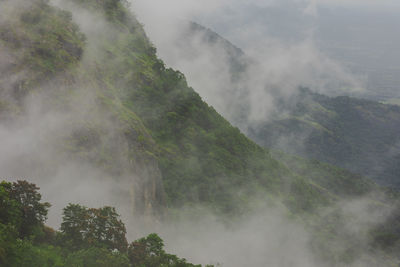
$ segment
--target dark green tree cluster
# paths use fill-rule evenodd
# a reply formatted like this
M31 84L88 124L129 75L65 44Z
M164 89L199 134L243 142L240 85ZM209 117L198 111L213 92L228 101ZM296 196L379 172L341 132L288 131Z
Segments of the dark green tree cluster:
M18 236L23 239L37 234L41 229L45 220L47 219L47 211L50 206L48 202L42 203L40 201L42 196L36 191L39 189L37 186L26 181L18 181L13 183L3 182L0 185L0 200L1 204L0 209L0 223L6 225L13 226L18 233Z
M70 204L64 209L63 216L63 221L61 225L61 233L63 233L63 240L70 243L74 249L87 248L95 246L98 246L111 249L115 249L119 251L125 252L127 248L126 231L125 227L122 221L118 219L119 216L113 207L105 207L97 209L93 208L89 208L76 204Z
M159 266L170 267L198 267L202 265L194 265L176 256L165 252L162 239L156 234L151 234L147 237L135 241L128 245L125 227L114 207L89 208L76 204L69 204L63 211L63 219L60 231L56 231L44 225L50 204L46 202L41 202L41 195L37 186L26 181L8 182L2 181L0 185L0 266L21 267L64 267L68 266L79 267L154 267Z
M179 258L175 255L169 254L165 252L163 248L164 246L163 240L156 234L153 233L130 244L128 250L128 256L131 263L133 263L133 267L154 267L163 266L186 267L201 267L201 265L194 265L188 262L184 259ZM206 265L206 267L212 267L212 265Z

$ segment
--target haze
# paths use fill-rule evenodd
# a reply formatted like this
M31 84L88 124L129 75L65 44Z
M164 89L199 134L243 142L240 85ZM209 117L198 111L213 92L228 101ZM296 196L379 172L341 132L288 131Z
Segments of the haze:
M294 45L302 43L306 40L313 44L316 50L341 65L345 71L349 71L362 85L365 90L356 96L382 101L400 97L400 68L397 63L400 59L400 53L398 49L400 45L400 4L396 1L371 1L294 0L276 1L272 0L252 1L202 1L200 6L197 1L170 1L166 4L156 0L148 1L139 0L133 2L137 14L144 24L151 39L159 49L161 57L165 58L168 63L174 63L170 53L166 54L163 49L167 36L166 31L154 30L164 28L157 21L174 19L187 20L192 20L212 29L239 47L248 52L267 39L277 41L282 45ZM158 13L153 7L157 5L162 7ZM181 71L185 72L184 66L177 64ZM342 92L339 94L350 94L355 92Z

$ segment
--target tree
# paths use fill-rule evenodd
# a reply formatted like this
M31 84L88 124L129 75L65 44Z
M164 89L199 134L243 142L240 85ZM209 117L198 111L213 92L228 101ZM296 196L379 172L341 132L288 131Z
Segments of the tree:
M175 255L169 254L163 249L164 245L163 241L157 234L153 233L146 237L135 241L131 243L128 249L128 256L131 263L133 267L157 267L161 266L180 267L201 267L201 265L194 265L188 262L184 259L179 258ZM208 267L212 267L210 264Z
M107 206L99 209L92 208L88 210L90 219L92 217L92 223L88 225L90 230L87 237L89 241L92 237L92 239L101 244L107 248L112 249L117 249L118 251L125 252L127 249L128 244L125 236L126 234L126 229L124 224L119 218L119 216L116 212L115 208Z
M41 203L41 194L37 192L40 188L35 185L24 180L25 181L18 180L17 182L13 182L7 190L11 199L15 200L19 205L20 210L22 214L21 223L19 226L19 232L20 238L24 238L32 235L37 227L41 227L47 218L48 209L51 205L47 202Z
M115 249L121 252L125 252L127 248L126 232L126 228L113 207L105 207L97 209L93 208L89 209L83 206L75 204L70 204L63 210L63 221L61 225L61 232L65 241L68 242L73 250L91 247L102 247L111 250Z
M86 207L76 204L70 204L63 209L63 220L61 224L61 233L63 233L64 237L63 239L68 242L68 246L72 248L73 250L77 250L81 248L84 244L84 240L87 234L86 234L88 227L88 222L89 216Z
M13 200L10 196L10 192L12 187L12 183L6 182L4 181L0 183L0 224L9 225L13 226L19 229L20 224L21 222L21 218L22 212L20 207L20 203L14 199Z
M21 239L32 236L36 239L42 231L44 227L43 223L47 215L47 210L50 205L47 203L40 203L41 195L36 191L39 189L36 185L23 181L18 181L13 183L2 181L0 184L0 266L29 266L26 264L22 264L22 260L29 257L24 254L28 248L32 248L31 240L17 240L18 236ZM41 263L34 266L46 266Z
M156 234L154 233L149 235L145 238L142 238L133 242L129 246L128 251L128 255L131 262L135 267L144 266L152 266L158 263L159 259L163 252L163 247L164 245L162 239ZM150 265L151 261L153 264Z

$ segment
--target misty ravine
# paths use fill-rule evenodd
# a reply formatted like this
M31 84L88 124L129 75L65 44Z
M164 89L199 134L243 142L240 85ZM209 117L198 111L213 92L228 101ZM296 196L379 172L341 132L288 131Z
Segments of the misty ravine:
M284 45L276 40L265 40L260 47L244 51L209 29L192 21L200 18L198 11L212 14L227 5L227 1L191 1L63 0L0 0L0 190L0 266L131 266L138 267L247 266L308 267L353 266L397 266L400 262L400 211L398 191L336 162L312 157L280 146L264 132L256 137L252 135L256 130L285 131L282 121L290 117L323 131L333 131L321 123L335 112L311 97L326 97L311 92L322 87L337 89L344 86L360 91L361 84L337 63L318 51L309 39L293 45ZM307 128L295 137L303 146L309 133ZM289 144L292 127L288 127L286 139L280 143ZM308 107L299 111L288 107L299 106L300 102ZM368 114L375 112L370 104L363 106ZM398 148L394 145L390 154L396 157ZM391 116L397 116L396 109L392 108ZM298 96L305 92L307 101ZM305 7L312 14L312 4ZM345 117L331 123L342 123ZM298 89L301 84L311 89ZM270 51L260 50L264 44Z

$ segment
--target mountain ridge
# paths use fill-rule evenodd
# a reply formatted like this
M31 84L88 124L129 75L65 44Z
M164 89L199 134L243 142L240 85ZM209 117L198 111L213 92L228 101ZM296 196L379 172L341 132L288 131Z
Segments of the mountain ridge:
M30 62L17 78L15 83L10 85L4 76L0 83L2 93L13 108L1 112L17 121L21 119L23 138L30 137L31 131L25 131L24 122L32 121L34 140L39 146L15 155L9 150L9 160L2 162L2 167L14 176L43 176L48 184L62 170L66 172L64 179L76 182L86 179L85 175L90 172L78 172L87 168L94 172L94 179L107 181L114 194L129 202L130 211L137 217L150 217L152 221L162 220L168 209L176 209L193 204L201 204L209 208L214 214L224 215L228 218L247 214L255 197L283 203L289 214L308 222L317 217L315 224L324 220L318 213L319 208L335 205L342 195L335 196L337 192L344 192L347 198L358 197L380 188L358 176L357 183L333 183L325 187L308 177L310 165L315 169L318 164L304 163L305 168L291 169L285 162L277 160L267 149L261 148L228 122L203 100L187 83L185 76L180 72L167 67L157 56L155 47L149 41L142 28L123 1L113 0L72 0L72 4L65 7L70 13L49 6L46 0L34 0L29 8L18 11L14 17L17 23L0 24L0 42L17 54L25 50ZM321 166L316 176L328 179L338 171L344 180L353 178L354 174L334 167ZM363 252L360 248L351 255L326 251L326 259L340 262L344 258L356 259ZM321 224L322 231L333 240L340 224ZM17 46L19 38L33 40L31 46ZM77 11L87 8L92 16L82 19ZM37 121L30 107L39 108ZM72 49L64 40L72 40L77 49ZM73 57L76 50L82 49L82 55L78 58ZM25 11L35 20L24 21ZM388 203L372 199L384 207ZM314 241L319 244L325 240L316 237ZM354 195L349 186L360 191ZM93 20L101 26L93 29ZM62 169L70 163L74 168ZM3 1L2 5L13 4L9 1ZM72 21L82 21L80 27ZM69 64L62 64L65 56ZM51 115L59 114L54 119Z
M269 99L264 99L266 103L257 103L261 106L273 106L266 116L255 120L251 118L250 106L254 100L248 99L253 89L251 83L247 84L246 80L251 73L259 65L242 51L238 53L231 53L238 48L227 40L208 29L197 24L193 29L188 25L188 30L181 33L185 37L179 38L178 45L190 52L182 52L182 57L192 58L186 55L195 54L201 48L212 54L226 54L220 58L227 58L224 66L231 78L229 93L225 92L222 102L218 102L220 112L229 118L230 122L237 126L251 139L263 147L280 150L307 158L319 160L368 177L381 185L398 187L398 180L400 173L397 167L400 153L398 147L400 110L397 106L370 100L360 99L345 95L329 96L314 92L305 87L293 88L290 93L280 92L281 88L264 88L268 95ZM216 85L211 93L218 97L221 89ZM196 43L198 38L202 41L201 46ZM209 92L202 92L208 97ZM262 93L255 92L260 94L260 102Z

